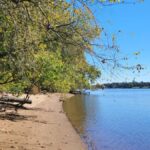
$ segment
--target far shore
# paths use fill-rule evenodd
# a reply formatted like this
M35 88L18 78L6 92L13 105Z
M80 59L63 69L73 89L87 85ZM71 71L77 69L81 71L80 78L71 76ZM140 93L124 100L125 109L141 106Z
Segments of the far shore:
M25 106L29 109L22 109L18 110L17 114L12 113L8 112L4 113L0 112L0 150L13 150L11 149L18 150L86 150L86 146L85 145L82 141L79 136L74 129L63 111L62 104L62 95L64 98L64 95L57 93L53 94L45 94L31 95L30 99L32 100L32 104L31 105L27 105ZM70 94L66 94L65 97L68 98L72 96L74 96Z

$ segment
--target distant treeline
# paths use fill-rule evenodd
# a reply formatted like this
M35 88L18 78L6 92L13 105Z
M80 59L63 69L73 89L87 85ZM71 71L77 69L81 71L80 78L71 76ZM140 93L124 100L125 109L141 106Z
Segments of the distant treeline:
M93 88L97 89L98 88L103 88L101 89L106 88L150 88L150 82L121 82L117 83L112 83L98 84L94 85Z

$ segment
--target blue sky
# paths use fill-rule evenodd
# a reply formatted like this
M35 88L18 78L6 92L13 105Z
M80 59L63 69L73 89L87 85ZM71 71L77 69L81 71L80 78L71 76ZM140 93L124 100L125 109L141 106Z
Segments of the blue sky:
M117 41L121 51L119 55L126 56L130 59L126 62L130 65L138 64L142 64L143 65L145 69L140 73L134 73L131 71L124 70L120 70L108 71L107 67L104 68L105 71L102 71L102 77L96 82L112 82L133 81L133 80L140 81L150 81L150 40L149 42L150 36L150 0L145 0L145 2L134 5L133 4L127 5L129 4L119 5L109 6L103 7L99 6L99 7L95 6L92 8L97 20L100 25L104 27L107 32L111 34L115 33L119 30L121 30L121 33L117 34ZM137 52L139 51L142 53L138 56L134 56L134 52ZM90 61L90 58L87 59Z

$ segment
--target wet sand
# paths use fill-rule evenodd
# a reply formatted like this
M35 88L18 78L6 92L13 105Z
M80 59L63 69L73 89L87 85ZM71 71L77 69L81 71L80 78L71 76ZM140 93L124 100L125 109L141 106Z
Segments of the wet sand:
M60 99L62 99L62 95L58 94L41 94L37 95L32 95L30 99L34 102L30 105L25 106L29 109L27 110L18 110L17 114L14 114L7 112L7 114L3 113L0 113L0 150L13 150L11 149L18 150L86 150L86 147L81 140L79 136L73 128L71 124L68 120L63 110L62 106L62 102L60 102ZM73 96L68 94L65 96L68 97Z

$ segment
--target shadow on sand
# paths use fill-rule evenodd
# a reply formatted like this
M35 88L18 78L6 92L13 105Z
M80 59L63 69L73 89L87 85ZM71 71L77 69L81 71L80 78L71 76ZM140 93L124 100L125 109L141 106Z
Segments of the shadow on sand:
M29 120L27 121L32 120L33 120L34 122L35 118L38 118L36 116L32 115L28 116L30 115L21 115L17 113L3 113L1 114L0 112L0 120L7 120L15 122L25 120Z

